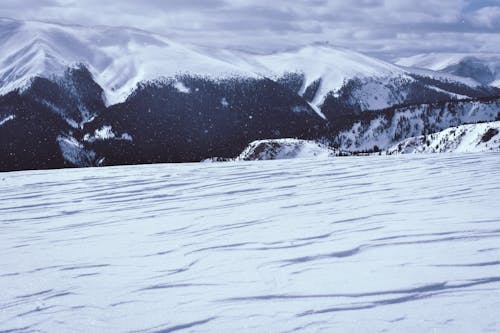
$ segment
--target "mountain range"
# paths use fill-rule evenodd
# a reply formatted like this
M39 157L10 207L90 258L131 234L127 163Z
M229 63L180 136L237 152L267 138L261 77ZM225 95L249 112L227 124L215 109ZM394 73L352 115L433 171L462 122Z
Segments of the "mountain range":
M0 171L70 167L168 162L192 162L214 157L235 158L254 140L289 138L316 140L350 151L365 151L376 147L383 149L409 137L424 135L469 122L497 120L499 116L500 90L493 78L467 76L467 71L449 70L449 66L438 68L402 60L393 64L348 50L320 44L269 54L256 54L226 49L210 49L182 44L165 36L131 28L98 26L92 27L7 19L0 19Z

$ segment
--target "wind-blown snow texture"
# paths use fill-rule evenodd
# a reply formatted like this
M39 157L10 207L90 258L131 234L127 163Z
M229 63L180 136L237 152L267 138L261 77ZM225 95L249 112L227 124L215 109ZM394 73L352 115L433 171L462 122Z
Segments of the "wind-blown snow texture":
M321 330L339 332L486 332L499 330L500 284L500 211L497 206L500 193L500 154L402 156L209 164L136 166L89 169L8 173L1 176L0 207L0 330L51 332L265 332L316 332Z

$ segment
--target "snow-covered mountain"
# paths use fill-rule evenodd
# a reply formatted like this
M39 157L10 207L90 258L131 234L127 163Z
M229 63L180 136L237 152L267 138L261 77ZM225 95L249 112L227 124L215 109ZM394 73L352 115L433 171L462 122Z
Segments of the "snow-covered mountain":
M466 53L431 53L427 54L421 54L405 58L398 59L395 63L401 66L423 68L473 79L483 84L491 85L496 87L500 87L500 54Z
M413 68L404 68L353 51L322 44L316 44L302 48L269 54L259 54L237 53L233 51L221 51L213 53L217 58L236 64L240 67L270 78L284 85L309 101L313 107L319 108L324 114L333 118L338 114L353 109L361 111L377 110L403 104L411 104L450 99L459 99L488 96L500 92L483 86L477 81L458 76Z
M301 82L292 82L299 94L304 95L316 107L321 107L329 94L341 94L341 88L354 78L364 86L352 92L352 98L360 100L359 106L364 110L380 109L407 102L406 98L411 88L402 89L402 85L412 86L417 80L411 71L355 52L323 45L315 45L291 51L260 55L224 50L207 50L181 44L161 35L131 28L102 26L94 27L75 26L33 21L20 21L0 18L0 95L20 87L25 87L34 76L50 78L62 75L68 67L84 65L105 93L107 106L122 102L137 88L138 83L170 78L187 74L217 79L235 77L253 78L267 77L284 83L291 74L301 75ZM420 89L431 89L452 97L458 97L455 92L437 87L427 82ZM190 91L182 81L173 84L182 91ZM464 84L457 77L454 83Z
M217 78L224 78L236 76L255 77L256 75L231 64L197 52L186 46L175 42L163 36L131 28L100 26L95 27L75 26L33 21L20 21L0 18L0 95L20 87L25 87L33 77L38 76L49 78L63 75L67 68L83 65L89 70L95 80L103 89L108 105L123 102L136 88L138 83L189 73ZM182 91L182 82L177 85Z
M314 105L319 107L323 105L328 94L338 92L349 80L356 79L366 80L370 78L376 78L387 83L392 79L411 80L406 71L389 63L348 50L325 45L317 44L294 50L269 54L247 54L241 53L237 54L240 59L239 65L246 68L250 71L255 72L286 84L300 95L305 97ZM364 99L364 109L386 108L390 100L382 97L377 101L372 99L374 94L387 94L388 92L379 86L373 86L366 89ZM234 58L234 53L226 52L230 57ZM229 56L223 59L230 60Z
M462 152L490 152L488 151L500 152L500 121L492 122L463 125L449 128L440 132L424 136L415 137L407 139L392 147L387 150L387 154L425 153Z

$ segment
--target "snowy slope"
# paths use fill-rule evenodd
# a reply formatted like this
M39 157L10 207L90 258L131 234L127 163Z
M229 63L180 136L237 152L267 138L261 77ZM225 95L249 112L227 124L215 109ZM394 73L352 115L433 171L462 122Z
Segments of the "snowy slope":
M352 125L336 134L334 140L341 150L355 152L372 150L376 146L383 151L405 139L438 132L451 127L467 123L490 122L500 119L500 99L486 101L461 101L404 107L396 109L391 112L376 114L370 119L355 121Z
M282 159L301 158L324 157L329 157L334 156L335 152L326 145L312 141L295 139L289 139L258 140L251 143L249 145L237 158L237 160L267 160Z
M0 331L23 332L396 332L493 332L500 330L498 311L500 304L500 212L497 205L500 192L500 154L394 156L211 164L157 165L92 169L3 173L0 180Z
M27 84L32 77L38 75L48 77L62 74L67 67L83 64L89 69L98 84L104 89L109 105L124 101L140 82L189 73L216 78L236 76L255 77L255 75L230 64L199 53L185 46L170 40L165 37L147 32L128 28L71 26L32 21L19 21L0 18L0 95Z
M460 76L472 78L484 84L489 84L500 88L500 54L468 53L430 53L428 54L421 54L410 57L398 59L395 63L402 66L421 68L448 73Z
M407 139L387 150L387 154L412 153L431 153L454 152L482 152L491 151L500 152L500 121L495 122L484 123L464 125L456 127L452 127L440 132L424 136L415 137Z
M404 71L392 64L345 49L319 45L313 45L295 50L265 55L259 55L239 54L252 71L277 79L288 73L299 73L304 75L304 81L299 91L301 95L305 93L306 89L317 81L322 81L312 101L314 105L321 105L329 92L334 92L340 89L346 81L355 78L377 77L386 79L391 77L406 76Z

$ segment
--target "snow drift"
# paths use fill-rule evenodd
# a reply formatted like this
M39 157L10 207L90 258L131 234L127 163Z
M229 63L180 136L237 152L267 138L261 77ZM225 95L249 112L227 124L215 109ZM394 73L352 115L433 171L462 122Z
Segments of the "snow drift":
M3 173L0 180L0 332L178 332L319 332L475 332L500 330L498 312L500 289L500 211L497 206L500 193L500 154L411 155L332 159L303 159L245 163L157 165L68 170Z

